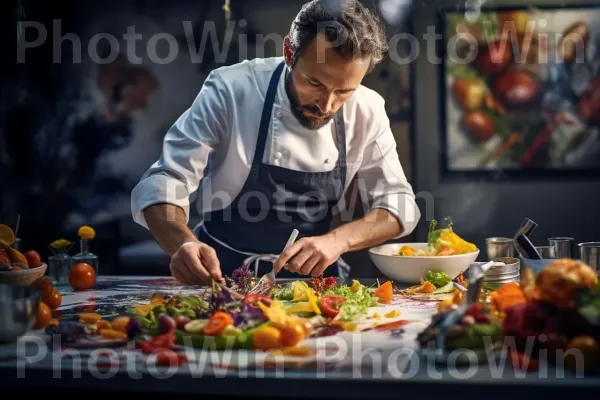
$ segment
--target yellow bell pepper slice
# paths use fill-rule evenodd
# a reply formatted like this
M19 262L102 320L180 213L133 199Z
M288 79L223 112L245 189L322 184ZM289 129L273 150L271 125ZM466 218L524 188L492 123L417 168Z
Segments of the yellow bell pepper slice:
M451 248L455 254L464 254L473 252L477 250L477 247L472 243L466 241L459 236L455 233L449 230L443 230L440 234L439 240L436 244L437 250L441 250L441 248Z
M293 316L288 315L287 311L283 302L277 300L273 300L270 306L266 306L263 302L258 302L259 306L267 318L273 323L280 326L284 326L288 324L293 318Z
M295 281L292 286L293 297L292 302L308 301L307 291L310 289L307 283L303 281Z
M314 309L310 302L306 301L307 302L298 302L286 308L286 312L289 314L302 313L313 313Z
M319 306L319 300L313 289L308 288L307 293L308 300L313 310L317 315L321 315L321 310Z

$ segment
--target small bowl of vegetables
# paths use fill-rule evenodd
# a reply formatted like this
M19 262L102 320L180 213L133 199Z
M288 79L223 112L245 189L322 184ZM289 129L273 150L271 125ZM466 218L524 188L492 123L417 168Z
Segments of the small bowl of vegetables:
M391 243L378 246L369 250L369 256L378 269L386 276L395 281L413 284L420 283L422 279L430 271L446 273L452 280L476 261L480 251L474 244L465 240L455 233L451 221L445 229L435 229L436 222L432 221L428 238L428 242L406 243Z

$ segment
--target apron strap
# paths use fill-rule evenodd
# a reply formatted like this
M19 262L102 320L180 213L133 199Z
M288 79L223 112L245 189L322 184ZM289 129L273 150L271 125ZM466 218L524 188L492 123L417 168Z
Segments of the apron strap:
M345 190L347 170L346 138L345 129L343 106L342 107L335 118L337 144L339 155L337 162L337 167L339 168L341 176L340 175L341 183L341 193L338 194L338 200L341 200L344 194Z
M254 165L262 164L266 142L268 136L274 102L279 81L285 64L283 60L277 67L271 77L264 103L258 134L253 162Z
M255 277L258 277L258 273L260 262L263 261L274 263L277 259L279 255L271 254L260 254L248 252L244 252L239 250L232 247L215 237L210 234L206 229L204 224L202 224L201 227L204 233L214 241L220 245L231 251L248 256L243 262L243 266L249 265L254 261L254 273Z

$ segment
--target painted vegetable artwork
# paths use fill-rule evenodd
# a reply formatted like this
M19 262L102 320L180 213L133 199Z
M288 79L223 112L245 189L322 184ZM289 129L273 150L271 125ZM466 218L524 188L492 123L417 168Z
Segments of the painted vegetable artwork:
M521 171L529 169L559 170L564 169L598 169L600 156L600 53L596 41L600 11L596 9L507 10L481 13L477 17L457 12L445 14L445 43L453 51L447 51L445 59L445 147L446 171L461 172L488 170ZM469 40L456 40L457 36Z

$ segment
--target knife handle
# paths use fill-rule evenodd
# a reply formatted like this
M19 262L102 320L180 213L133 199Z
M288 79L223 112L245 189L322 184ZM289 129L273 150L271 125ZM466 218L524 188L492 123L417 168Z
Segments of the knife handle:
M520 254L524 257L530 259L538 259L536 260L543 259L535 247L528 238L527 236L522 235L517 237L518 248L521 249L524 254Z

